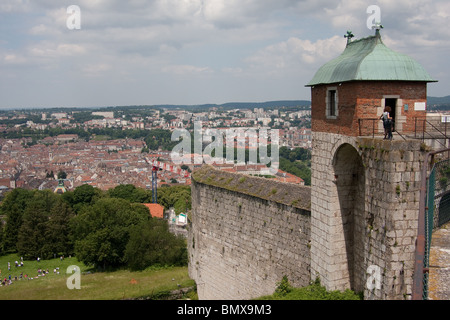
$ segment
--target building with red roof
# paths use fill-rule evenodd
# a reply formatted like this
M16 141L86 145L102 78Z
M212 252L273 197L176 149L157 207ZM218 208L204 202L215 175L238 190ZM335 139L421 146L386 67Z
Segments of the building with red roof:
M149 210L152 217L157 218L163 219L164 217L164 208L162 205L153 203L144 203L143 205L147 207Z

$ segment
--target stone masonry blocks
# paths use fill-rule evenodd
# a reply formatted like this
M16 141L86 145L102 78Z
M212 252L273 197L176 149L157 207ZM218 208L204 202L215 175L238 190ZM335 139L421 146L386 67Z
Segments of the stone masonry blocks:
M310 211L283 203L282 197L288 192L300 195L305 192L305 187L280 183L272 185L267 189L266 181L262 178L226 174L216 170L203 175L194 175L192 190L193 208L188 238L189 264L189 274L196 282L200 299L224 300L239 299L248 299L273 293L278 282L286 275L291 283L297 286L305 286L310 282L310 254L309 250L310 232ZM245 177L247 185L260 186L267 191L260 190L261 194L271 193L271 190L285 190L281 198L270 200L236 191ZM231 178L237 176L237 185L225 184ZM308 199L310 189L306 187ZM196 201L201 197L201 205ZM299 203L294 200L289 203Z
M363 290L367 299L407 299L411 293L412 278L404 275L412 275L417 223L420 179L420 170L423 153L420 148L420 141L385 141L377 139L362 138L324 132L313 132L312 168L311 215L311 277L320 276L324 285L329 289L343 289L356 285L360 287L355 290ZM353 218L349 219L343 217L340 207L346 206L354 200L354 195L339 186L340 176L334 177L334 185L327 184L323 177L332 176L338 161L337 152L343 145L351 145L361 158L364 178L364 199L359 198L353 209ZM366 271L371 265L378 266L383 270L381 290L368 290L365 285L368 275ZM362 234L346 234L344 241L338 241L346 231L339 225L340 222L351 222L355 230ZM361 262L351 267L352 261L356 261L354 254L358 255ZM336 263L342 267L336 269ZM340 157L346 156L341 152Z
M352 288L356 291L363 291L365 299L408 299L411 293L419 202L420 172L424 154L418 141L387 141L322 132L313 132L311 188L272 182L268 180L223 172L209 168L203 168L193 173L192 194L192 209L188 234L189 274L196 282L200 299L248 299L272 293L284 274L294 286L303 286L318 277L329 290ZM370 289L367 284L373 266L379 273L379 287Z

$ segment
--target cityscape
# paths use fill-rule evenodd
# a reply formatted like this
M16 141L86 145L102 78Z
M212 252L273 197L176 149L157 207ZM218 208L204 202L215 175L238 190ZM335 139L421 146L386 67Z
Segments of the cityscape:
M257 315L290 316L299 304L275 304L272 300L450 300L450 108L448 58L450 43L448 0L371 3L367 2L294 0L273 2L263 1L188 0L180 1L92 1L64 2L4 0L0 6L0 257L0 300L176 300L162 311L169 315ZM188 300L204 300L204 304L190 304Z
M100 109L92 111L68 110L11 111L5 112L0 116L1 150L0 162L1 166L0 183L3 192L13 188L44 189L56 189L59 183L58 173L64 172L64 186L69 191L85 183L106 191L121 184L131 184L141 188L151 189L152 182L150 161L158 160L167 170L159 171L158 186L175 184L190 185L190 177L176 167L171 161L170 153L172 144L157 145L157 140L150 147L146 142L146 134L153 132L165 132L168 137L177 129L186 129L192 131L196 121L201 121L204 129L255 128L267 128L279 130L280 147L311 149L310 106L271 108L223 109L219 106L197 110L187 110L180 108L120 108L114 111ZM247 165L220 164L216 165L224 170L259 175L260 167ZM304 179L281 170L273 178L292 183L304 184ZM88 132L130 132L121 139L102 134L93 134L89 136ZM190 163L182 168L191 171L203 163ZM137 131L141 133L139 138L133 138Z

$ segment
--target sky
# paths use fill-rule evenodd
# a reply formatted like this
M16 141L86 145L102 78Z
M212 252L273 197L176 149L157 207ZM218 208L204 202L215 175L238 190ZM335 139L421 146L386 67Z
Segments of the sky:
M374 22L373 11L366 12L370 5L378 6L383 28L381 32L383 42L392 50L409 55L425 67L431 77L440 82L428 84L428 95L439 97L450 95L450 1L446 0L369 0L128 0L0 0L0 108L106 107L110 106L173 104L195 105L208 103L219 104L230 102L260 102L278 100L310 100L310 88L305 87L320 66L341 54L345 47L347 30L351 30L357 39L373 35L375 31L368 28L368 22Z

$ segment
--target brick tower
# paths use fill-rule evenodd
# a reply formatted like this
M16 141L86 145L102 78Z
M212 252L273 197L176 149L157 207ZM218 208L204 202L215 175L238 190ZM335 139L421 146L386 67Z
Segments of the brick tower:
M321 283L330 290L350 288L358 292L364 292L365 299L399 299L408 298L411 292L419 198L420 170L423 153L420 142L406 138L414 129L416 118L426 118L427 83L434 81L419 63L407 56L393 51L385 46L378 28L374 36L352 41L353 34L348 34L347 46L341 55L321 67L307 86L311 87L312 113L312 141L311 238L311 278L320 277ZM383 125L379 119L386 106L390 106L396 133L393 141L383 140Z

